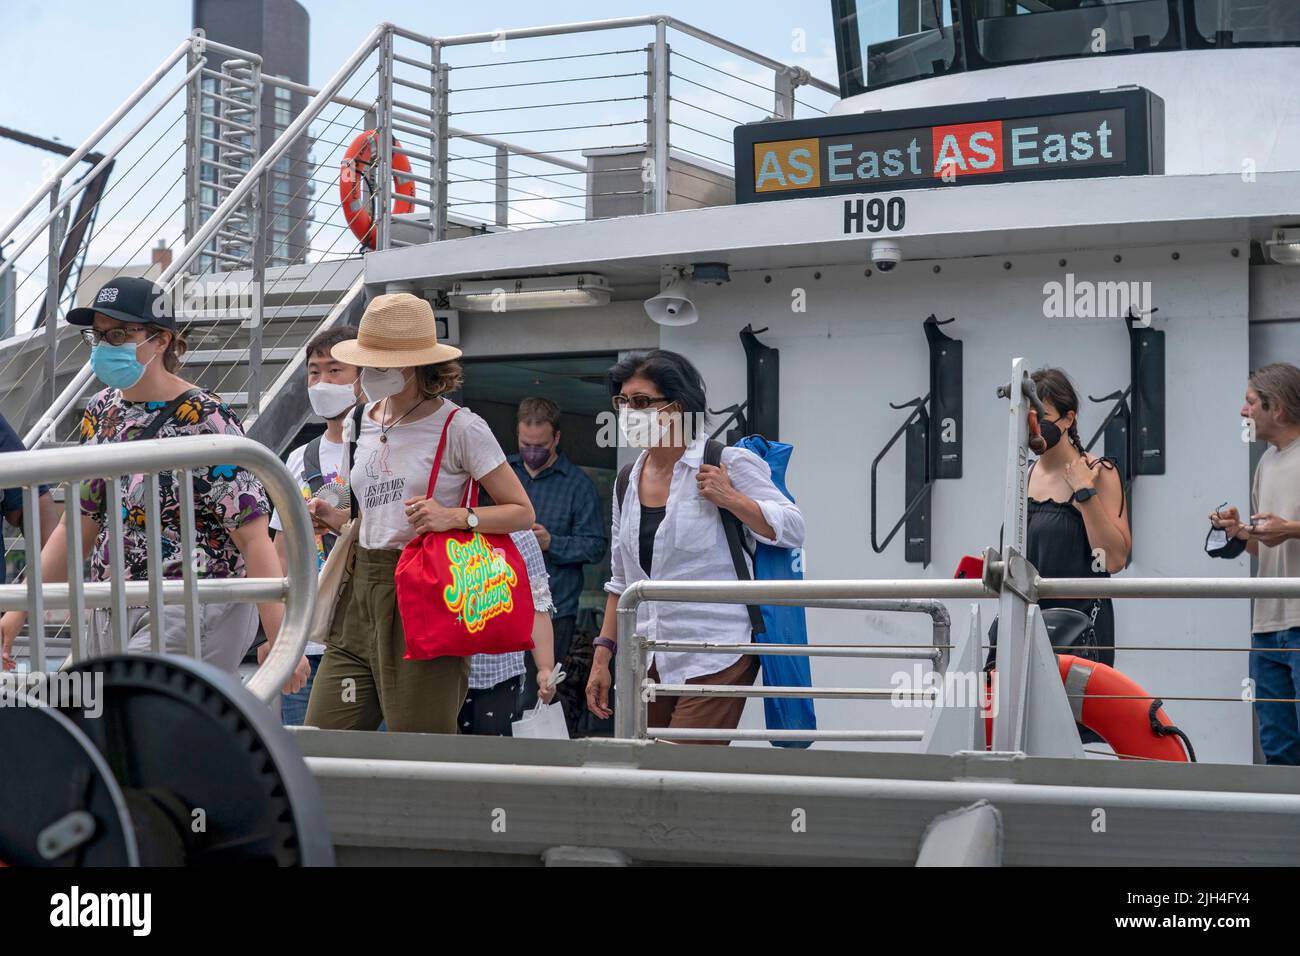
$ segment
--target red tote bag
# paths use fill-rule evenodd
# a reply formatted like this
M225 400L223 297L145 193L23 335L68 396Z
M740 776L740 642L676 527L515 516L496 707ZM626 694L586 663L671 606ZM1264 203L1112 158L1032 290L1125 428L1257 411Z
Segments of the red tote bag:
M532 649L533 600L524 561L509 534L482 534L476 531L458 530L424 533L408 543L399 559L396 571L397 601L405 635L406 659L425 660L445 656L465 657L480 653L497 654ZM454 409L444 425L429 479L427 498L433 495L452 418L459 409ZM472 508L478 503L477 481L469 480L463 502Z

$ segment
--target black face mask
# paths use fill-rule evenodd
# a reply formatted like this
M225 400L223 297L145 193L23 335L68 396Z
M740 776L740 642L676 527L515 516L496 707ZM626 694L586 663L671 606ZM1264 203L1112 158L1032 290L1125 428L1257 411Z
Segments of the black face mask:
M1046 450L1049 450L1058 444L1062 436L1061 429L1054 421L1040 420L1039 427L1040 433L1046 444Z

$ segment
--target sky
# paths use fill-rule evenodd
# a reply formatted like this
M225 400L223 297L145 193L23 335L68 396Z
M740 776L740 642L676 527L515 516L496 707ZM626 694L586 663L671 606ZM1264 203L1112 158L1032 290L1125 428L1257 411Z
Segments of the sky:
M74 144L90 133L190 31L192 13L190 0L2 0L0 8L0 123ZM338 0L300 0L311 17L310 68L313 85L325 80L359 44L371 27L384 20L429 35L449 35L664 12L779 60L812 66L827 81L834 81L835 66L829 1L794 4L737 0L647 0L642 4L618 0L556 0L543 4L505 0L492 4L374 0L359 5ZM805 31L806 53L795 52L792 47L795 30ZM0 209L14 206L9 196L0 199ZM14 160L5 149L6 166Z
M191 0L97 0L0 0L0 125L78 146L188 36L192 18ZM583 149L639 143L644 140L646 44L654 38L652 27L629 30L456 48L448 58L462 68L453 74L452 125L581 162ZM545 5L507 0L493 4L373 0L363 5L332 0L301 0L310 17L310 84L323 85L378 23L387 21L425 35L445 36L663 12L781 62L801 65L832 85L837 80L830 3L779 4L770 2L654 0L639 6L623 0L555 0ZM88 259L114 266L148 261L150 247L160 241L175 248L183 243L184 158L181 119L184 97L176 97L117 160ZM770 71L694 39L670 32L673 56L672 144L710 162L729 164L733 126L765 117L771 110ZM363 128L360 110L327 112L312 126L318 181L313 187L312 260L357 254L339 210L336 170L346 144ZM583 218L582 176L534 160L514 160L511 226L526 227ZM63 161L52 154L0 138L0 224L8 220ZM472 222L493 218L491 175L483 149L462 149L452 166L451 214ZM43 235L18 260L20 331L36 313L45 270ZM799 116L828 109L835 97L805 87ZM367 65L343 89L363 100L373 99L375 86L366 87ZM156 91L158 101L184 71L177 66ZM124 125L104 139L103 150L127 131ZM429 55L408 43L403 52L415 57ZM422 95L408 90L401 95L418 102Z

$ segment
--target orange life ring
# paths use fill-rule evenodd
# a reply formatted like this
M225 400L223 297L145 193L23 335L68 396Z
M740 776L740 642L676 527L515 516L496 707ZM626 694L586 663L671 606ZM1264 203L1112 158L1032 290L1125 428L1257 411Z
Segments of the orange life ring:
M370 203L364 198L362 184L366 177L367 168L373 164L378 151L379 131L371 129L357 136L349 146L342 161L339 182L342 210L349 227L361 242L372 249L376 248L376 233ZM393 214L404 214L414 211L414 203L397 197L414 197L416 189L415 181L408 176L412 170L408 157L397 151L401 144L393 138L391 161L394 183Z
M1079 722L1103 738L1121 759L1147 759L1180 762L1195 761L1191 744L1160 707L1160 701L1150 696L1133 680L1117 670L1102 663L1070 655L1057 655L1060 675L1071 694L1085 694L1075 712ZM986 741L992 741L992 716L985 716ZM985 685L985 711L988 711L988 689Z

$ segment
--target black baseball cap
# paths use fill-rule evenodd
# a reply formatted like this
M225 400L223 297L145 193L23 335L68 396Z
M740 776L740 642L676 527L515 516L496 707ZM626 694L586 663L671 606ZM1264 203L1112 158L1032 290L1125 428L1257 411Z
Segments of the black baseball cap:
M91 326L96 312L123 322L152 325L173 331L177 330L170 300L163 288L151 280L143 277L120 277L104 285L97 293L91 305L74 309L67 314L67 323L76 325Z

